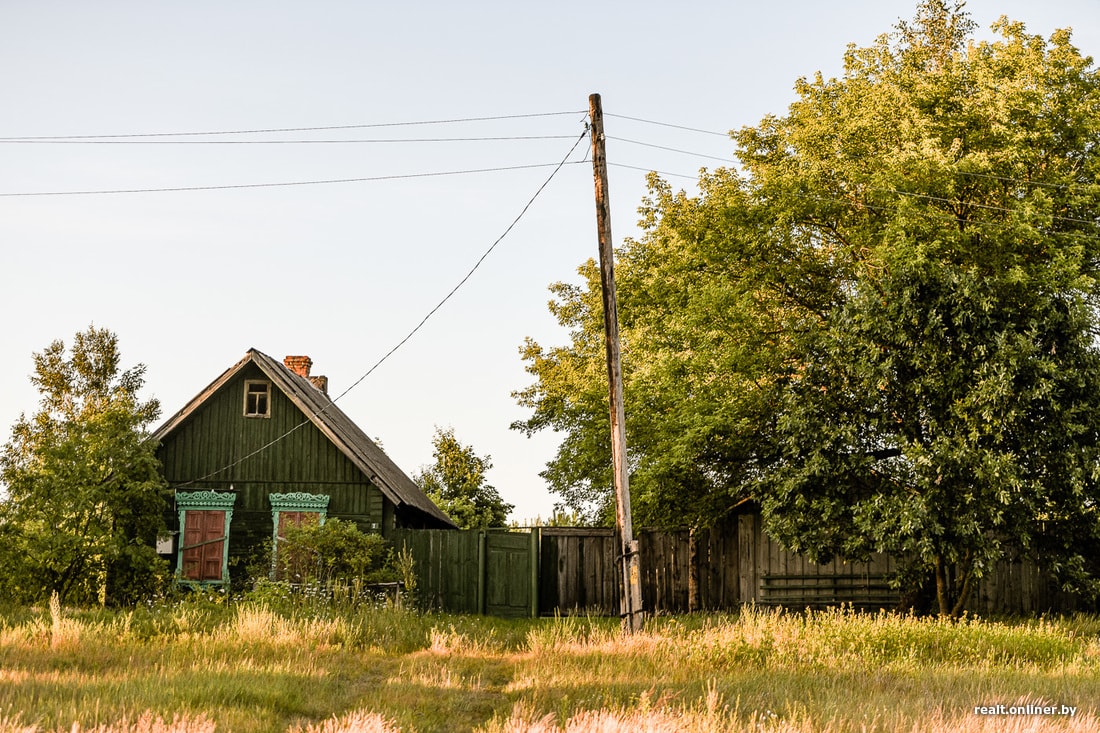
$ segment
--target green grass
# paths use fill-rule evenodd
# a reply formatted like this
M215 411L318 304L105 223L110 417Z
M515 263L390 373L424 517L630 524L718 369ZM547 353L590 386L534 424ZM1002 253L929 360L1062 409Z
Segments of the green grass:
M965 619L959 622L844 611L788 613L747 609L740 614L652 618L644 634L622 637L615 619L576 617L524 621L425 614L390 607L358 608L265 603L215 604L200 600L126 612L14 609L0 616L0 733L7 731L170 731L427 731L614 730L913 731L1100 730L1100 618L1088 617L1005 622ZM1075 706L1076 716L988 717L973 714L974 706L1023 703Z

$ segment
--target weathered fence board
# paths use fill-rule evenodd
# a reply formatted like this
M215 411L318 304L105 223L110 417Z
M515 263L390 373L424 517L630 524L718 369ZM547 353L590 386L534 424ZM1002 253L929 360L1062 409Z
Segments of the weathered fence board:
M574 528L541 528L540 589L540 612L544 614L590 612L602 615L619 615L620 579L616 571L619 546L615 530L599 528L592 529Z

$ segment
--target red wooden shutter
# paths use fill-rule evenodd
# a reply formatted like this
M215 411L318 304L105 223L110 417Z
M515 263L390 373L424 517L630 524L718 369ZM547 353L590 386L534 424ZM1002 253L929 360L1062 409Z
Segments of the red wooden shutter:
M187 510L185 522L182 578L189 580L222 580L224 534L225 530L225 512L221 510Z

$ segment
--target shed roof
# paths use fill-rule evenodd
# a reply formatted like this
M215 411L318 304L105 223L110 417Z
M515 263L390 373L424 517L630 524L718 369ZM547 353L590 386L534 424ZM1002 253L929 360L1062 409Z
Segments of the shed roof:
M157 429L152 437L160 442L183 423L212 396L249 364L254 364L299 408L309 421L327 437L399 510L412 510L425 516L432 523L449 528L455 527L454 522L428 498L426 494L323 392L312 384L308 379L293 372L276 359L252 347L241 360L227 370Z

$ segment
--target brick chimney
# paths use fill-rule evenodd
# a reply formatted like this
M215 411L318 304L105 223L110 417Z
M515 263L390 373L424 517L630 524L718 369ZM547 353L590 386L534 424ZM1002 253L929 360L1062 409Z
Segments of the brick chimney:
M310 376L310 371L312 364L312 360L309 356L301 355L295 356L289 355L284 358L284 364L286 367L300 376L308 379Z
M289 355L284 358L284 365L293 372L306 379L317 389L327 396L328 394L328 378L325 376L311 376L310 372L312 365L312 361L310 357L305 355Z

